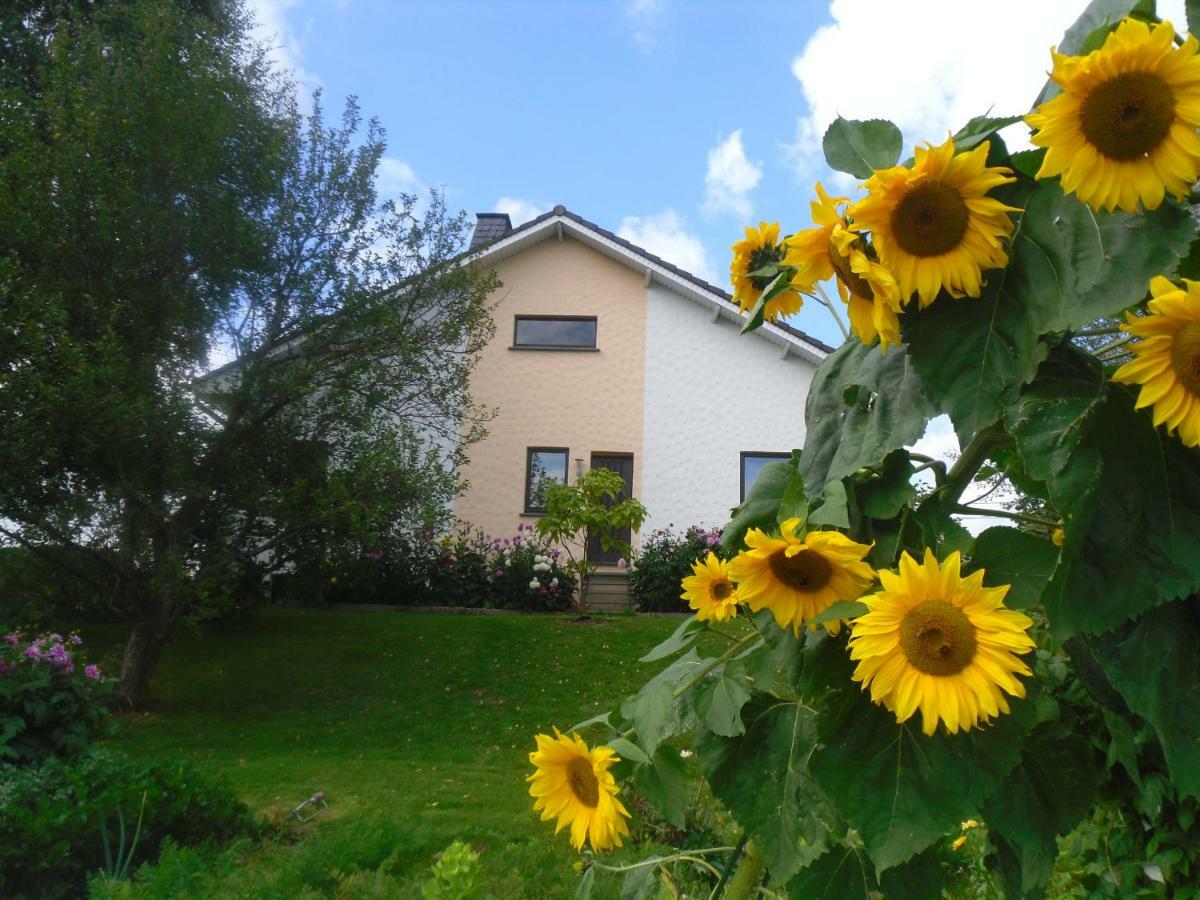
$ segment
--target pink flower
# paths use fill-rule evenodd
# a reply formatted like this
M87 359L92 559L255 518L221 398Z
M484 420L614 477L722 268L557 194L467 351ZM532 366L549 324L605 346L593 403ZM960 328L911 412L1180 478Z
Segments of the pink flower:
M621 570L626 570L628 567L628 563L624 558L620 558L617 562L617 567Z
M83 641L81 637L76 633L72 633L68 638L68 643L73 646L77 647L82 645Z
M94 664L90 664L85 667L84 672L85 677L94 681L98 681L102 679L102 674L98 666Z
M12 648L16 648L22 640L21 632L12 632L5 636L6 643Z

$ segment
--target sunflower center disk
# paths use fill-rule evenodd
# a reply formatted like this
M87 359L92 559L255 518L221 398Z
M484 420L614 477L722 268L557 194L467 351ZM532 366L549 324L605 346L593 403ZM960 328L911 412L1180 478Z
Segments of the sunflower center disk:
M580 757L576 757L569 762L566 769L567 778L570 789L578 801L585 806L594 808L598 805L599 797L599 784L590 762Z
M852 270L849 260L846 256L842 255L831 242L828 249L828 257L838 277L851 293L864 299L873 300L874 295L869 283L863 278Z
M1172 347L1171 356L1172 367L1179 381L1193 396L1200 397L1200 323L1190 323L1185 325L1176 333Z
M1115 160L1128 161L1142 157L1156 148L1167 136L1175 118L1175 99L1170 87L1158 75L1142 72L1130 72L1115 76L1097 85L1086 97L1080 109L1080 125L1085 137L1100 153Z
M770 556L768 561L771 571L778 580L796 590L806 592L815 592L826 586L832 575L832 567L822 555L812 550L804 549L789 558L783 548Z
M959 245L968 228L969 218L968 208L957 190L937 180L922 182L906 193L892 213L890 223L895 242L907 252L917 257L931 257L947 253Z
M711 595L713 600L718 601L722 601L729 597L732 592L732 588L729 582L725 581L717 581L711 585Z
M900 625L900 644L910 664L919 670L931 675L946 676L960 673L973 659L977 647L975 627L961 610L944 600L934 599L921 603L906 614Z
M767 245L757 249L751 254L746 272L750 273L767 266L779 264L782 259L782 254L776 246ZM759 291L765 290L776 276L751 276L751 281Z

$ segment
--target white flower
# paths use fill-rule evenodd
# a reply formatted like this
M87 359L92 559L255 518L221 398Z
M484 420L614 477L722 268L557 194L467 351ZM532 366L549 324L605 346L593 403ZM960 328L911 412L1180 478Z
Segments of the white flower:
M557 587L559 582L557 578L556 577L551 580L550 585L552 587Z
M619 558L617 562L617 567L622 570L627 569L628 565L627 561L623 558Z
M541 586L538 579L535 578L530 582L529 586L531 590L536 590Z
M680 757L685 759L691 757L694 753L689 749L680 749Z

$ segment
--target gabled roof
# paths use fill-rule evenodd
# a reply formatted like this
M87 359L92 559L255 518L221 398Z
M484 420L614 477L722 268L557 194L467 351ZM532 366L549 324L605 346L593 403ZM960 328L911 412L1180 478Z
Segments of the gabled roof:
M714 318L741 319L741 311L729 293L568 210L561 204L551 210L503 234L471 257L475 261L497 261L552 237L561 238L567 234L598 251L643 273L647 284L656 281L689 299L713 310ZM780 345L786 352L793 348L804 358L819 364L834 348L800 330L780 321L765 324L754 333Z

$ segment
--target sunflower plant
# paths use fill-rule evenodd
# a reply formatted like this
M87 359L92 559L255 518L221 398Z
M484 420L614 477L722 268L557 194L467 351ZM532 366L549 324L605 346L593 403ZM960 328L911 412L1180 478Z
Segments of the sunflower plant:
M674 883L679 865L708 874L713 897L939 897L963 871L964 822L972 823L988 890L1006 895L1200 896L1200 473L1200 59L1199 22L1163 23L1149 0L1094 0L1048 56L1049 81L1027 111L974 118L948 136L904 136L888 121L835 120L822 142L829 165L859 181L841 197L816 184L809 217L790 232L765 221L735 245L731 274L748 331L818 301L842 323L846 339L816 370L805 409L805 447L764 471L722 532L723 556L698 559L680 589L696 614L642 659L665 667L609 713L539 739L531 776L537 807L587 853L582 895L601 872L626 873L624 895ZM728 809L739 829L730 845L614 864L600 858L628 829L621 791L633 790L680 828L699 777ZM962 451L952 465L912 451L930 419L948 415ZM1019 499L981 508L969 487L1004 482ZM1007 521L972 535L960 518L982 513ZM1033 149L1010 150L1000 131L1026 138ZM1091 863L1099 827L1105 866Z

